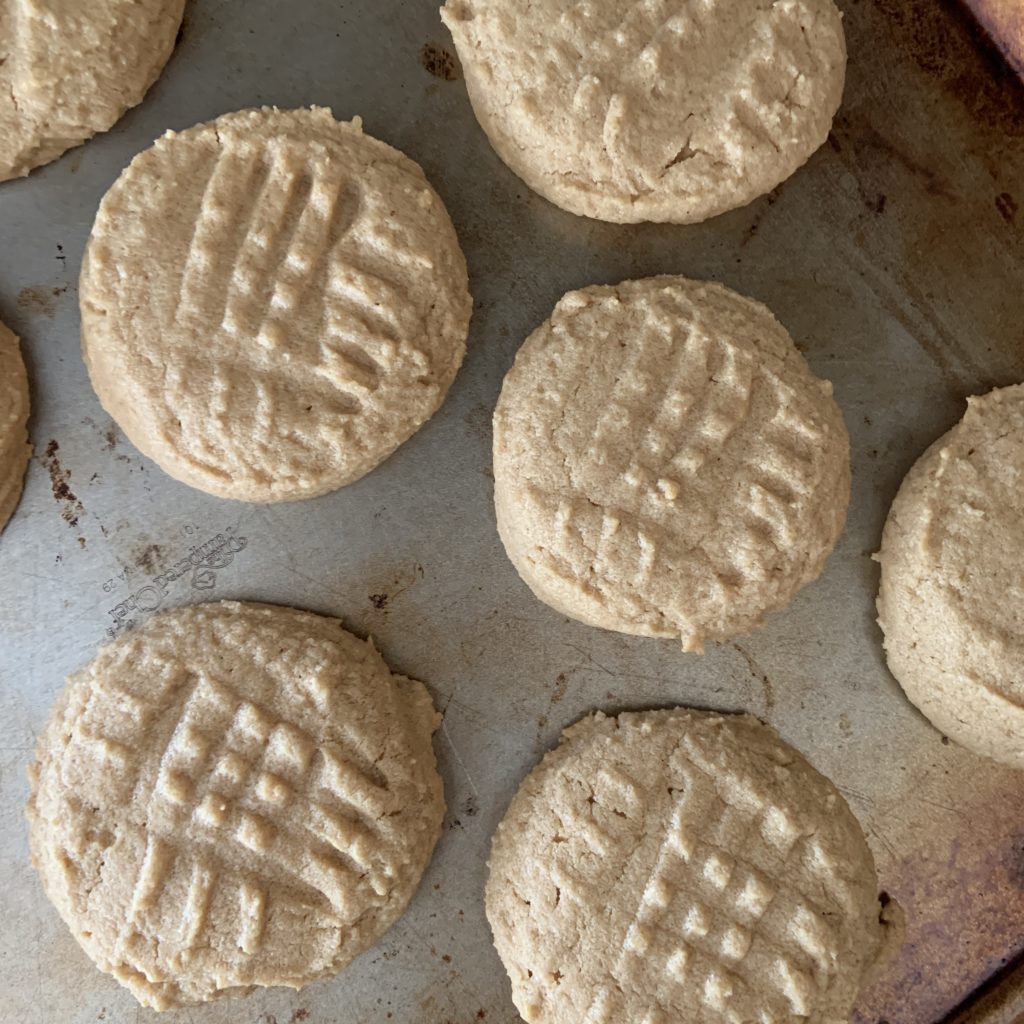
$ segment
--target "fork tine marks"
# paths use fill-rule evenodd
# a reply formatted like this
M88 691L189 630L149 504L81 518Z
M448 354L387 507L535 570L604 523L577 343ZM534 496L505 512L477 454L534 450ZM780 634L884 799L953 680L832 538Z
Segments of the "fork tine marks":
M196 217L194 229L183 271L173 316L174 323L187 329L201 330L211 323L219 323L223 316L228 293L228 282L232 279L240 253L244 251L251 220L257 215L270 169L261 161L253 161L245 151L220 150L211 170ZM238 197L240 189L244 200L239 206Z

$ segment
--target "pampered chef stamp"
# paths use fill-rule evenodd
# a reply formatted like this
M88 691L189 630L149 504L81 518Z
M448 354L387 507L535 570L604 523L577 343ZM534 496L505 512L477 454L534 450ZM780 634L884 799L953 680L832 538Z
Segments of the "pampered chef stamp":
M103 591L110 593L116 590L122 582L132 587L132 593L109 609L108 614L113 621L106 630L107 637L111 639L137 624L136 616L149 614L162 607L169 595L183 583L199 593L212 590L216 584L218 571L227 567L247 545L247 538L237 534L234 527L228 527L205 540L193 544L162 565L159 573L152 575L152 559L147 559L144 564L126 568L116 577L104 582ZM198 529L191 523L182 528L183 535L187 538L199 536ZM150 570L150 574L142 576L141 586L135 578L143 567Z

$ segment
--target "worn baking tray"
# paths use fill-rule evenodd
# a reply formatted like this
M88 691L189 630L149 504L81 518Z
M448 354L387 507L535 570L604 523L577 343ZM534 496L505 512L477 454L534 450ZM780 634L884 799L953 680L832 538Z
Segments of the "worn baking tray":
M532 194L496 159L476 126L434 1L194 0L176 53L148 99L110 132L24 180L0 186L0 315L22 335L33 386L35 455L20 510L0 541L0 873L4 922L0 932L0 1020L20 1024L144 1020L128 994L91 967L43 896L28 864L22 810L31 745L64 675L89 659L98 642L158 607L228 596L281 602L339 615L358 633L372 634L393 666L428 683L446 717L436 745L450 804L443 839L410 911L379 945L338 978L296 994L278 991L165 1016L198 1024L510 1023L517 1019L486 925L481 898L489 836L522 776L565 726L586 711L675 703L749 710L769 720L839 785L866 828L885 888L907 907L908 943L890 973L862 999L855 1021L928 1024L969 1012L974 1020L1011 1020L1014 991L1007 971L1024 952L1024 817L1020 775L950 745L909 707L884 665L873 605L878 573L871 559L888 505L915 456L961 415L965 395L1024 379L1024 102L1013 77L980 45L960 8L927 0L843 0L851 57L846 97L829 143L786 185L746 208L697 227L605 225L564 214ZM174 482L134 451L96 403L79 354L76 282L83 245L99 198L131 156L162 132L252 104L315 104L365 118L367 129L418 159L448 204L468 257L476 306L467 360L440 414L371 476L337 494L295 505L260 507L215 500ZM604 633L566 620L533 599L501 552L491 508L490 417L501 380L520 342L570 287L664 272L718 279L772 305L820 375L833 378L852 436L854 492L848 527L823 576L762 631L695 657L673 644Z

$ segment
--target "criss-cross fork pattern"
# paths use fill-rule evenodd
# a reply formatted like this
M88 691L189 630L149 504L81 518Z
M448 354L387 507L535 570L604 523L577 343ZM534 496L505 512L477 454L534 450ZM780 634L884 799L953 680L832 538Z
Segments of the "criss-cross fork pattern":
M131 971L133 945L147 941L147 914L178 918L171 936L179 958L201 943L215 887L220 900L234 889L238 948L248 955L261 949L271 900L283 898L306 908L326 925L348 926L368 904L383 902L392 885L396 867L387 812L390 806L387 781L375 767L361 764L361 758L331 743L323 743L291 721L236 693L222 681L201 674L184 701L165 750L159 755L155 783L148 803L145 845L118 945L127 970ZM96 734L89 740L108 764L127 766L132 760L123 741ZM141 722L148 707L131 694L108 692L103 697ZM160 906L162 898L173 889L176 907Z
M669 825L654 860L638 905L628 922L620 922L623 939L606 983L598 989L582 1020L587 1024L605 1024L629 1018L641 1024L667 1024L678 1017L678 1005L695 994L712 1019L746 1021L745 1009L756 1004L761 1024L776 1024L811 1013L824 983L833 972L839 955L839 937L814 899L788 882L797 864L810 871L820 891L844 908L852 899L846 883L830 867L830 860L816 838L784 807L778 805L749 778L710 765L699 746L684 741ZM562 896L587 909L607 903L596 882L555 859L550 876ZM640 789L618 770L616 779L598 784L606 790L612 787L627 808ZM581 838L596 855L608 852L609 840L590 818L589 827L580 831ZM642 1012L631 1002L639 991L653 993Z

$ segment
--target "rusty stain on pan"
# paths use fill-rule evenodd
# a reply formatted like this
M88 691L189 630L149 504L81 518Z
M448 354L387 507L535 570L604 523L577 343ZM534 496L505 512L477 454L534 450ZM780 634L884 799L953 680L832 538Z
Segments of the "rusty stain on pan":
M919 840L916 848L898 851L882 875L907 912L907 939L894 968L862 1000L854 1020L860 1024L888 1021L892 1024L925 1024L958 1019L959 1012L981 999L990 982L1016 967L1023 940L1020 924L1024 919L1024 824L1020 812L1020 775L1012 770L996 768L964 751L954 751L952 761L943 768L936 767L922 779L910 779L905 790L894 792L891 804L860 812L870 833L873 827L892 829L891 817L901 818L900 831ZM973 776L979 781L969 799L964 801L964 778ZM926 749L915 755L928 760Z

